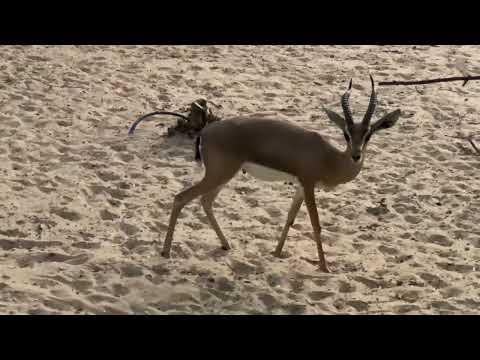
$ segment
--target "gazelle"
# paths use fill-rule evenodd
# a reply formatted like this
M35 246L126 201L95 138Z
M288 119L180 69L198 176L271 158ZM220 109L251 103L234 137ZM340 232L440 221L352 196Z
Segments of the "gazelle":
M180 212L185 205L201 195L201 203L209 221L219 239L224 250L231 249L215 218L212 209L212 204L222 187L241 169L262 180L271 181L292 181L298 184L288 215L287 220L279 239L274 255L280 256L289 230L295 219L301 205L305 201L311 222L317 247L320 269L329 272L324 255L321 238L321 230L315 201L314 190L316 186L331 188L353 180L361 170L368 142L372 134L380 130L392 127L401 115L399 109L387 114L371 125L371 119L374 114L377 102L373 78L370 76L372 88L368 109L361 123L354 123L349 104L349 100L352 84L351 79L348 89L341 98L344 117L333 111L324 108L328 118L342 130L346 143L346 149L341 151L327 141L319 134L282 120L265 117L236 117L213 123L204 128L196 142L196 159L204 162L205 174L201 181L176 195L163 248L162 255L169 258L174 230Z

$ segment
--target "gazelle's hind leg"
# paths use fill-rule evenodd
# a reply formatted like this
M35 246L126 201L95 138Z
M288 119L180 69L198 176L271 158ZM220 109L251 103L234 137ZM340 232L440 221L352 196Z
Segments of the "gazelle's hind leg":
M222 232L220 227L213 213L212 205L214 201L221 189L221 186L216 189L202 196L201 203L209 221L212 227L216 233L221 243L222 249L229 250L230 246L227 240Z
M242 164L234 159L228 158L220 154L204 154L204 160L206 170L204 178L198 183L176 195L174 200L168 228L163 248L162 255L167 258L170 256L170 253L174 230L180 213L184 206L199 196L207 194L213 191L230 180L238 171ZM207 159L206 155L210 155ZM215 225L211 225L215 228Z
M308 184L303 185L305 201L313 229L314 237L317 246L317 250L319 259L319 268L323 271L328 273L329 271L325 258L321 238L321 226L319 220L318 213L315 200L314 191L314 185Z
M294 195L288 215L286 223L284 227L276 248L273 254L274 256L279 257L281 256L281 253L289 231L289 229L294 223L294 221L302 204L304 200L304 195L302 186L298 186Z

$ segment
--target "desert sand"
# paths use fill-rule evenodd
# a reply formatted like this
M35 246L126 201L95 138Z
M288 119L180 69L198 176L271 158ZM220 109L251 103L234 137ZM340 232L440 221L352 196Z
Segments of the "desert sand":
M473 81L463 88L461 81L421 86L377 87L379 105L376 117L400 107L404 114L395 127L372 137L363 169L357 179L330 192L316 191L327 261L333 273L323 274L308 260L317 256L307 211L304 204L286 242L282 260L271 255L285 221L294 187L281 183L264 183L240 172L219 195L213 211L234 249L224 253L197 200L184 208L176 228L171 260L159 256L174 195L201 178L203 170L194 160L193 140L183 137L165 138L166 129L177 121L172 116L159 116L141 124L132 138L127 137L128 126L138 117L154 110L186 111L192 101L203 97L220 106L211 110L224 117L268 111L329 137L339 148L345 146L342 134L322 113L322 104L340 112L340 98L352 76L354 80L351 107L358 122L363 116L370 92L369 73L378 81L419 79L459 75L459 62L472 74L480 75L480 47L474 46L4 46L0 48L1 77L0 88L0 314L480 314L480 159L468 142L456 137L474 134L480 144L480 83Z

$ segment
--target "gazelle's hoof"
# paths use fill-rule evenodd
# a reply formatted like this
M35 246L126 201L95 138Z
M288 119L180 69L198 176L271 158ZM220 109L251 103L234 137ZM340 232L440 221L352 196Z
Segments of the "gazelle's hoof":
M319 270L326 273L331 273L330 269L328 267L324 262L323 264L318 260L313 260L303 257L301 257L301 259L306 261L312 265L314 265L318 266L318 270Z
M285 259L290 257L292 255L286 252L278 251L274 251L270 253L275 257L281 259Z
M161 254L161 256L168 259L169 257L170 259L170 253L165 251L162 251Z
M320 264L319 266L319 270L325 273L331 273L331 272L327 265L325 264Z
M228 245L224 246L221 246L221 249L225 251L231 250L231 247Z

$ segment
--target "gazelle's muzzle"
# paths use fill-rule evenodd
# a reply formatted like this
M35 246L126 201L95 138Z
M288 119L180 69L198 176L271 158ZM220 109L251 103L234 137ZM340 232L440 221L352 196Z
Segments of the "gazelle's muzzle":
M356 152L355 154L351 154L353 155L351 156L353 161L356 162L360 161L360 160L362 156L362 154L360 153L357 154Z

